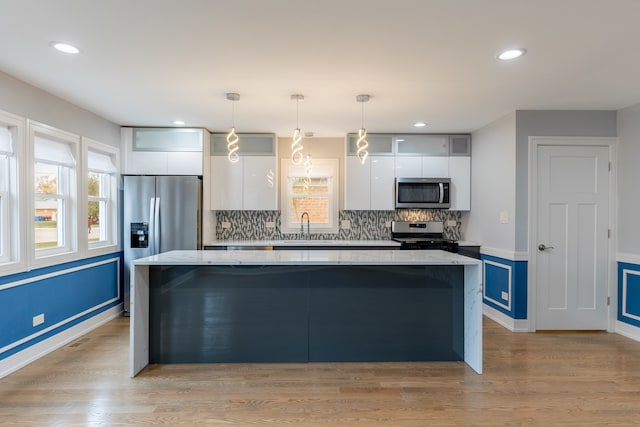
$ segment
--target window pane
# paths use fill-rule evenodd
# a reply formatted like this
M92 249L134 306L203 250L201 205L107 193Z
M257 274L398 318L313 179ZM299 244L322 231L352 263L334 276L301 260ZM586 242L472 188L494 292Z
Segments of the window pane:
M107 201L88 201L88 217L87 221L88 231L88 242L107 241L107 229L108 225L107 220Z
M8 175L9 173L9 165L8 156L0 154L0 191L8 191L9 181Z
M100 188L101 184L100 174L96 173L89 173L88 176L88 195L91 196L99 197L101 194Z
M291 177L290 182L292 187L290 205L289 210L294 213L294 220L291 222L300 222L301 215L306 211L309 215L310 223L328 225L330 217L329 178L324 177L307 179L298 177Z
M55 165L51 165L39 163L35 163L35 192L43 194L58 194L58 189L59 167Z
M37 198L35 202L35 239L36 249L40 249L54 247L59 247L64 245L62 234L63 231L61 222L58 218L62 218L63 210L63 201L55 198Z

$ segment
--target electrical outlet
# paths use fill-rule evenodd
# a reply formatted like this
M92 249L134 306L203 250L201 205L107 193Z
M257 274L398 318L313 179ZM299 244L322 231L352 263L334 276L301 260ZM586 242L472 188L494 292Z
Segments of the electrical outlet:
M449 227L456 227L457 225L457 221L455 220L447 220L445 223L446 226Z
M275 222L271 221L267 221L266 224L266 228L275 228Z
M44 323L45 321L44 313L43 313L33 317L33 327L35 327L40 325Z
M504 291L502 291L501 294L501 298L506 301L508 301L509 297L508 293Z
M506 211L502 211L499 215L500 224L508 224L509 222L509 213Z
M351 227L351 221L349 220L342 220L341 223L341 228L344 229L350 229Z
M391 228L391 221L386 221L385 223L385 227L387 228Z
M229 229L231 227L231 223L229 222L222 222L221 225L223 229Z

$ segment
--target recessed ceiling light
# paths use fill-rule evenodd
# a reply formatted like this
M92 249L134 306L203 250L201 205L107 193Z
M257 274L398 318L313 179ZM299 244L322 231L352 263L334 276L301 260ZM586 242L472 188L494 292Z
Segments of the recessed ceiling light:
M427 124L424 122L418 122L413 124L414 127L425 127Z
M185 125L185 122L182 120L175 120L171 122L173 123L171 124L176 125Z
M52 47L61 52L71 54L75 54L79 53L79 49L76 47L67 43L57 41L53 41L49 43Z
M512 49L501 52L497 57L497 58L501 60L506 61L518 58L526 53L526 49L522 48L517 48L519 49Z

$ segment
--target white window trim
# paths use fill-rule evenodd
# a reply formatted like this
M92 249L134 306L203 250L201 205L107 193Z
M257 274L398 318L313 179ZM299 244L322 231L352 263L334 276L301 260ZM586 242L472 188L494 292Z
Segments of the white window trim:
M28 136L28 145L29 152L27 164L28 175L27 184L29 190L28 215L24 215L28 221L30 232L31 258L30 267L38 268L78 259L78 227L80 220L79 197L81 197L79 173L82 169L82 162L79 155L81 141L79 136L35 121L27 120ZM36 251L33 218L35 210L35 196L34 192L35 184L35 170L34 141L37 134L69 145L72 154L75 160L75 167L69 167L68 187L69 195L65 208L64 229L64 246L54 249L44 249Z
M340 172L338 159L317 159L313 158L313 167L329 169L332 171L330 194L329 200L330 208L329 216L330 218L328 227L321 227L317 225L309 227L312 234L337 234L339 230L339 190ZM289 203L290 191L289 184L290 169L304 169L304 166L294 165L290 159L282 159L281 164L281 204L280 208L281 212L281 233L300 233L300 218L294 218L289 210ZM296 174L300 176L304 176L304 174ZM306 225L304 229L306 233Z
M106 198L94 197L89 198L88 193L88 155L89 151L106 155L112 158L113 163L118 169L120 164L120 150L115 147L101 143L90 138L82 137L82 166L81 170L82 184L82 190L79 197L81 209L81 218L84 218L84 225L88 216L88 204L89 200L96 200L96 201L108 199L109 205L107 213L108 217L107 221L110 229L107 232L107 240L88 243L88 231L87 227L80 226L80 241L83 242L83 250L90 256L94 256L116 252L120 246L118 228L119 230L118 215L118 198L119 170L110 175L111 179L109 187L110 194Z
M26 119L4 111L0 111L0 125L11 128L13 139L12 149L13 153L9 160L9 168L7 172L9 176L9 188L4 197L9 198L4 206L3 218L5 223L1 225L6 231L2 234L7 238L3 244L7 245L5 255L0 262L0 266L4 275L19 273L27 270L28 262L28 243L29 229L27 225L26 215L21 214L26 211L27 196L25 179L26 175L23 165L26 157L25 146Z

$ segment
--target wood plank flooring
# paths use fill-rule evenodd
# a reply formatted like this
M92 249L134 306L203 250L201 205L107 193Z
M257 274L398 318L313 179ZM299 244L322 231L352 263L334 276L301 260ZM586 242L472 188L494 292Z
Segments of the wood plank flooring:
M485 375L478 375L462 363L366 363L157 365L148 367L135 379L128 378L128 318L118 318L0 381L0 426L182 425L257 426L265 425L308 426L558 426L640 426L640 344L619 335L603 333L514 334L485 318Z

